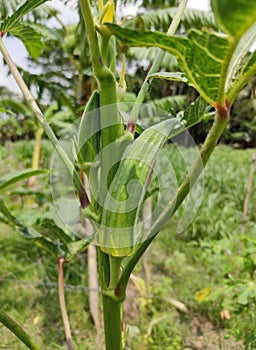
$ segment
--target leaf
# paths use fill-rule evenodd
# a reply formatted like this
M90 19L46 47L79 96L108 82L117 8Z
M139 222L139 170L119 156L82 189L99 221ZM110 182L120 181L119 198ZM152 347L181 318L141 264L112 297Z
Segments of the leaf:
M10 33L21 40L25 46L30 56L37 58L41 53L44 45L42 41L41 42L42 36L42 35L37 32L31 27L28 25L24 25L23 23L19 23L14 27L9 30Z
M170 118L176 116L177 112L183 110L187 101L187 96L183 95L178 95L174 96L170 96L158 99L152 100L143 105L143 107L140 112L140 120L143 125L152 125L162 121L166 119L166 113L168 113ZM165 113L159 113L161 109Z
M149 128L140 135L126 150L124 154L115 176L112 182L104 203L104 207L102 213L101 226L97 234L97 240L100 247L104 252L113 256L126 256L131 254L140 240L141 228L138 223L138 217L145 194L152 167L156 159L158 152L164 144L168 137L174 132L175 128L180 120L173 118L162 122Z
M155 47L146 48L144 47L139 47L141 48L135 47L131 47L133 48L130 48L127 55L132 58L137 60L140 61L148 60L150 62L148 63L153 62L157 55L159 51L159 49ZM176 57L167 52L166 52L163 59L161 63L161 67L164 67L169 70L173 70L177 69L177 61Z
M214 116L215 112L213 110L212 114L211 111L212 107L208 105L206 101L201 97L198 97L194 102L190 104L186 110L178 115L179 116L181 120L181 124L183 125L183 130L187 129L203 120L203 119L207 119L212 116ZM178 134L179 130L177 130Z
M229 46L229 42L227 38L213 32L193 30L189 31L187 38L177 36L173 37L158 32L138 31L134 31L122 28L114 24L107 24L110 31L123 41L125 45L136 46L156 46L161 48L176 56L179 64L184 71L190 84L194 86L205 100L209 103L214 106L216 101L222 101L224 94L225 73L222 67L227 65Z
M124 26L131 29L140 29L147 30L151 29L166 31L175 15L177 11L176 6L171 8L164 8L156 9L152 11L141 14L130 20ZM185 9L181 19L180 25L182 28L189 29L193 28L197 29L201 29L203 27L211 28L217 30L214 18L213 13L200 10L189 9Z
M4 191L6 188L20 181L37 175L49 173L45 170L35 170L27 169L21 171L8 174L9 175L1 179L0 180L0 192Z
M155 99L150 101L145 105L149 105L161 110L173 113L173 116L176 115L176 111L180 111L180 110L184 109L187 100L187 96L183 95L173 95L175 96L170 96L159 98L161 99ZM157 110L156 113L154 114L157 114Z
M53 255L56 258L62 257L66 255L66 252L63 251L61 246L55 242L53 242L50 240L42 236L34 238L34 241L37 245Z
M8 221L9 224L16 227L21 233L25 238L31 238L33 239L40 236L40 232L39 234L37 231L30 227L27 227L20 222L16 217L12 215L5 205L1 197L0 199L0 213L1 213L5 216Z
M241 39L237 45L229 65L226 82L226 89L227 91L229 87L232 82L232 78L234 81L234 78L238 76L239 70L243 67L245 62L244 63L245 56L256 40L256 22L245 34Z
M232 2L229 0L211 0L211 6L213 10L216 22L219 27L224 33L228 34L232 37L234 41L239 41L242 36L253 24L256 20L256 1L240 0L233 0Z
M72 237L68 234L64 232L64 230L57 225L54 220L46 218L40 221L40 227L49 231L50 237L53 237L53 239L59 239L66 247L71 241L72 243ZM45 232L44 230L44 234L46 234Z
M152 79L163 79L167 80L183 82L187 84L189 83L189 82L185 74L181 72L161 72L152 74L149 77L151 82Z
M28 25L43 37L45 42L46 41L51 40L58 41L62 44L64 45L64 40L63 38L56 29L47 27L44 25L39 23L35 23L29 22L25 24L27 24Z
M4 98L6 99L1 99L0 104L0 106L2 106L6 108L9 108L16 113L20 113L24 115L25 116L33 116L32 112L31 111L24 103L14 100L10 98Z
M250 79L256 72L256 51L254 51L254 52L250 54L248 59L246 63L243 65L241 70L236 80L232 83L230 85L228 92L228 97L229 101L235 100L234 99L238 93Z
M126 45L131 46L158 47L176 56L179 64L190 84L194 86L205 100L215 107L217 102L224 107L228 91L229 102L232 104L236 96L239 91L254 73L252 66L248 72L247 76L234 76L237 67L244 55L248 52L249 46L255 37L256 3L243 0L235 0L231 3L228 1L213 0L212 3L215 17L219 26L228 36L207 29L197 30L191 29L188 33L187 38L179 36L172 37L158 32L140 31L132 31L126 28L121 28L114 24L106 24L110 31ZM237 83L233 89L230 89L230 81L235 78ZM249 43L245 45L239 44L239 40L243 37Z
M62 256L66 254L65 250L65 246L63 250L63 246L60 241L54 242L50 240L46 237L43 237L42 234L32 227L26 226L19 220L14 216L12 214L7 208L4 203L2 199L0 197L0 214L2 213L3 215L6 219L5 223L7 223L12 226L13 226L21 233L24 238L33 240L35 243L49 252L56 258Z
M66 260L69 261L73 259L77 254L85 250L88 246L93 240L93 237L87 237L89 238L85 241L86 240L82 239L78 241L68 243L68 253L66 257Z
M8 17L1 23L0 28L0 32L7 32L14 28L16 26L17 26L21 18L28 13L48 0L27 0L24 4L17 9L12 15Z

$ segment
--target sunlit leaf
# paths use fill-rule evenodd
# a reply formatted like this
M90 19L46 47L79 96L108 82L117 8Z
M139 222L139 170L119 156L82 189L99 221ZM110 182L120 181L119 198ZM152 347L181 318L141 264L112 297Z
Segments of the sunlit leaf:
M234 1L226 0L211 0L211 6L213 10L217 24L221 30L225 33L229 34L234 40L238 41L241 37L249 28L256 20L256 1L240 0L232 0Z
M125 29L113 24L107 24L112 33L113 33L128 46L156 46L161 48L176 56L179 64L183 70L190 84L194 86L205 100L213 106L217 100L223 100L224 90L224 85L225 73L222 67L226 65L227 54L229 49L229 42L227 38L217 33L206 31L191 30L188 34L188 38L176 36L172 37L158 32L136 31Z
M0 31L3 32L7 32L14 28L18 23L22 17L37 7L49 0L27 0L24 4L17 9L13 14L5 19L0 25Z
M31 27L28 25L24 25L23 23L19 23L14 27L9 30L10 33L18 38L22 41L31 57L38 57L41 53L44 45L41 40L42 36Z

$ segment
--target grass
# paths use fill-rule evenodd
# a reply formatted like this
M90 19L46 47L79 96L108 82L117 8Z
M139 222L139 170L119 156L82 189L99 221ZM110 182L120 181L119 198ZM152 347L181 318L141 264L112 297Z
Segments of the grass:
M220 145L214 153L204 173L204 195L200 209L192 223L183 233L177 233L176 229L184 210L180 210L154 241L147 254L143 264L138 264L128 290L125 311L125 319L127 326L127 349L170 350L192 349L197 344L208 341L203 349L212 349L210 343L223 349L249 349L253 344L254 329L256 325L254 310L256 295L253 288L248 288L252 283L256 268L256 262L254 258L256 238L256 214L253 206L256 200L256 182L254 178L247 221L246 236L242 238L244 249L241 256L237 254L244 198L251 157L253 150L234 150ZM0 304L2 309L24 326L28 333L34 336L43 349L66 349L57 295L57 262L37 247L3 224L0 227L0 245L1 249L0 262ZM77 287L67 290L67 304L76 350L95 349L95 330L89 313L87 281L87 257L85 252L65 267L65 283ZM28 166L28 157L23 162L19 155L22 148L17 144L0 149L0 153L6 165L4 172L9 171L19 162L19 167ZM0 325L0 349L18 350L25 349L10 332ZM184 161L177 156L179 152L172 147L166 154L172 165L179 183L185 168ZM16 194L9 194L8 202L18 215L23 211L21 203ZM184 314L173 306L172 298L186 304L189 312ZM219 312L226 308L232 316L230 320L222 320ZM209 291L200 304L195 298L196 292ZM246 346L229 339L224 339L228 334L242 339ZM166 186L171 188L173 179L166 176ZM208 324L212 332L208 334L203 324ZM188 160L193 154L194 150L187 150ZM26 196L26 207L33 207L33 201L28 205ZM194 322L200 323L193 329Z

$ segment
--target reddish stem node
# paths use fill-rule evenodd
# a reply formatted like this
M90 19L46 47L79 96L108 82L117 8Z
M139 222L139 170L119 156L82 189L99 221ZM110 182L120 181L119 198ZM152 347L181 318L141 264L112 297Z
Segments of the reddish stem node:
M117 284L117 285L114 292L117 297L120 297L121 295L121 289L119 284Z
M219 115L223 118L227 118L229 114L230 110L230 104L227 98L225 100L225 104L224 106L222 105L217 101L214 106L215 106L216 110L217 110Z
M135 123L133 121L129 121L127 126L127 130L133 134L134 134L135 130Z
M81 206L83 209L87 207L88 206L90 202L87 194L85 190L86 189L82 189L79 195L79 198Z

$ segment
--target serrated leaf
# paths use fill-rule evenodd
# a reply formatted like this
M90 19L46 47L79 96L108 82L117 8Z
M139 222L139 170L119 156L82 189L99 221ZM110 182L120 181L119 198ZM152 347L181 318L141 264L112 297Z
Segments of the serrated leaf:
M31 27L22 23L19 23L14 27L9 30L10 33L21 40L26 48L30 56L37 58L41 53L44 45L41 39L42 39L42 35L37 32Z
M138 15L133 19L129 20L125 25L125 27L132 29L136 28L145 30L154 28L156 30L167 30L177 11L176 6L171 8L164 8L158 9ZM217 30L214 18L213 13L200 10L190 9L185 9L182 16L180 24L185 29L191 28L200 29L203 27L211 28Z
M129 49L128 53L128 57L134 58L139 61L148 60L150 61L148 62L153 62L157 55L159 51L158 48L154 47L146 48L142 47L138 48L137 47L133 47ZM161 63L161 67L164 67L169 70L173 70L177 69L178 66L176 57L167 52L166 52L163 58Z
M256 1L240 0L211 0L211 6L213 10L216 22L219 27L224 33L229 34L237 42L241 37L253 24L256 20Z
M210 112L212 108L202 97L198 97L194 102L189 105L187 109L183 112L181 112L180 119L181 117L181 122L183 125L183 129L187 129L194 125L198 123L202 120L211 117L209 116L214 116L215 112L213 111L212 113Z
M34 229L32 227L28 227L26 226L13 215L12 214L7 208L4 203L4 202L1 197L0 200L0 213L2 213L5 217L7 219L8 223L9 224L17 228L24 237L27 238L33 239L41 236L39 232L38 232Z
M17 9L12 15L8 17L1 23L0 28L0 32L7 32L14 28L19 22L22 17L37 7L49 0L27 0L24 4Z
M66 255L68 250L66 246L58 239L57 241L53 241L48 238L43 236L39 231L32 227L26 226L19 220L9 211L5 205L3 200L0 197L0 210L1 218L3 215L3 220L0 220L10 225L15 227L21 234L24 238L32 240L38 245L46 250L52 254L55 258Z
M53 40L58 41L63 44L64 44L64 40L63 38L56 29L47 27L44 24L28 22L24 24L26 24L30 27L34 29L36 32L41 34L42 37L43 35L44 40Z
M59 244L48 239L42 236L34 238L34 241L36 244L37 245L53 255L56 258L62 257L66 255L66 251L62 249L64 247Z
M69 235L61 228L54 222L54 220L46 218L40 221L40 228L41 226L44 230L45 229L49 230L50 234L50 237L52 237L55 239L59 239L66 247L71 241L72 243L72 237Z
M81 240L73 242L68 243L68 253L66 257L66 260L69 261L73 259L77 254L84 251L93 240L92 238L88 237L88 240Z
M4 177L0 179L0 192L4 191L5 189L14 184L22 180L30 178L30 177L42 174L45 174L49 171L43 170L37 170L28 169L17 172L11 173Z
M194 86L205 100L212 105L217 101L222 101L224 94L225 71L223 73L223 66L227 65L229 46L229 42L227 38L217 33L205 31L191 30L188 34L188 38L181 37L177 36L173 37L158 32L136 31L125 29L113 24L107 24L109 30L127 45L132 46L156 46L161 48L176 56L179 64L184 71L190 84Z

